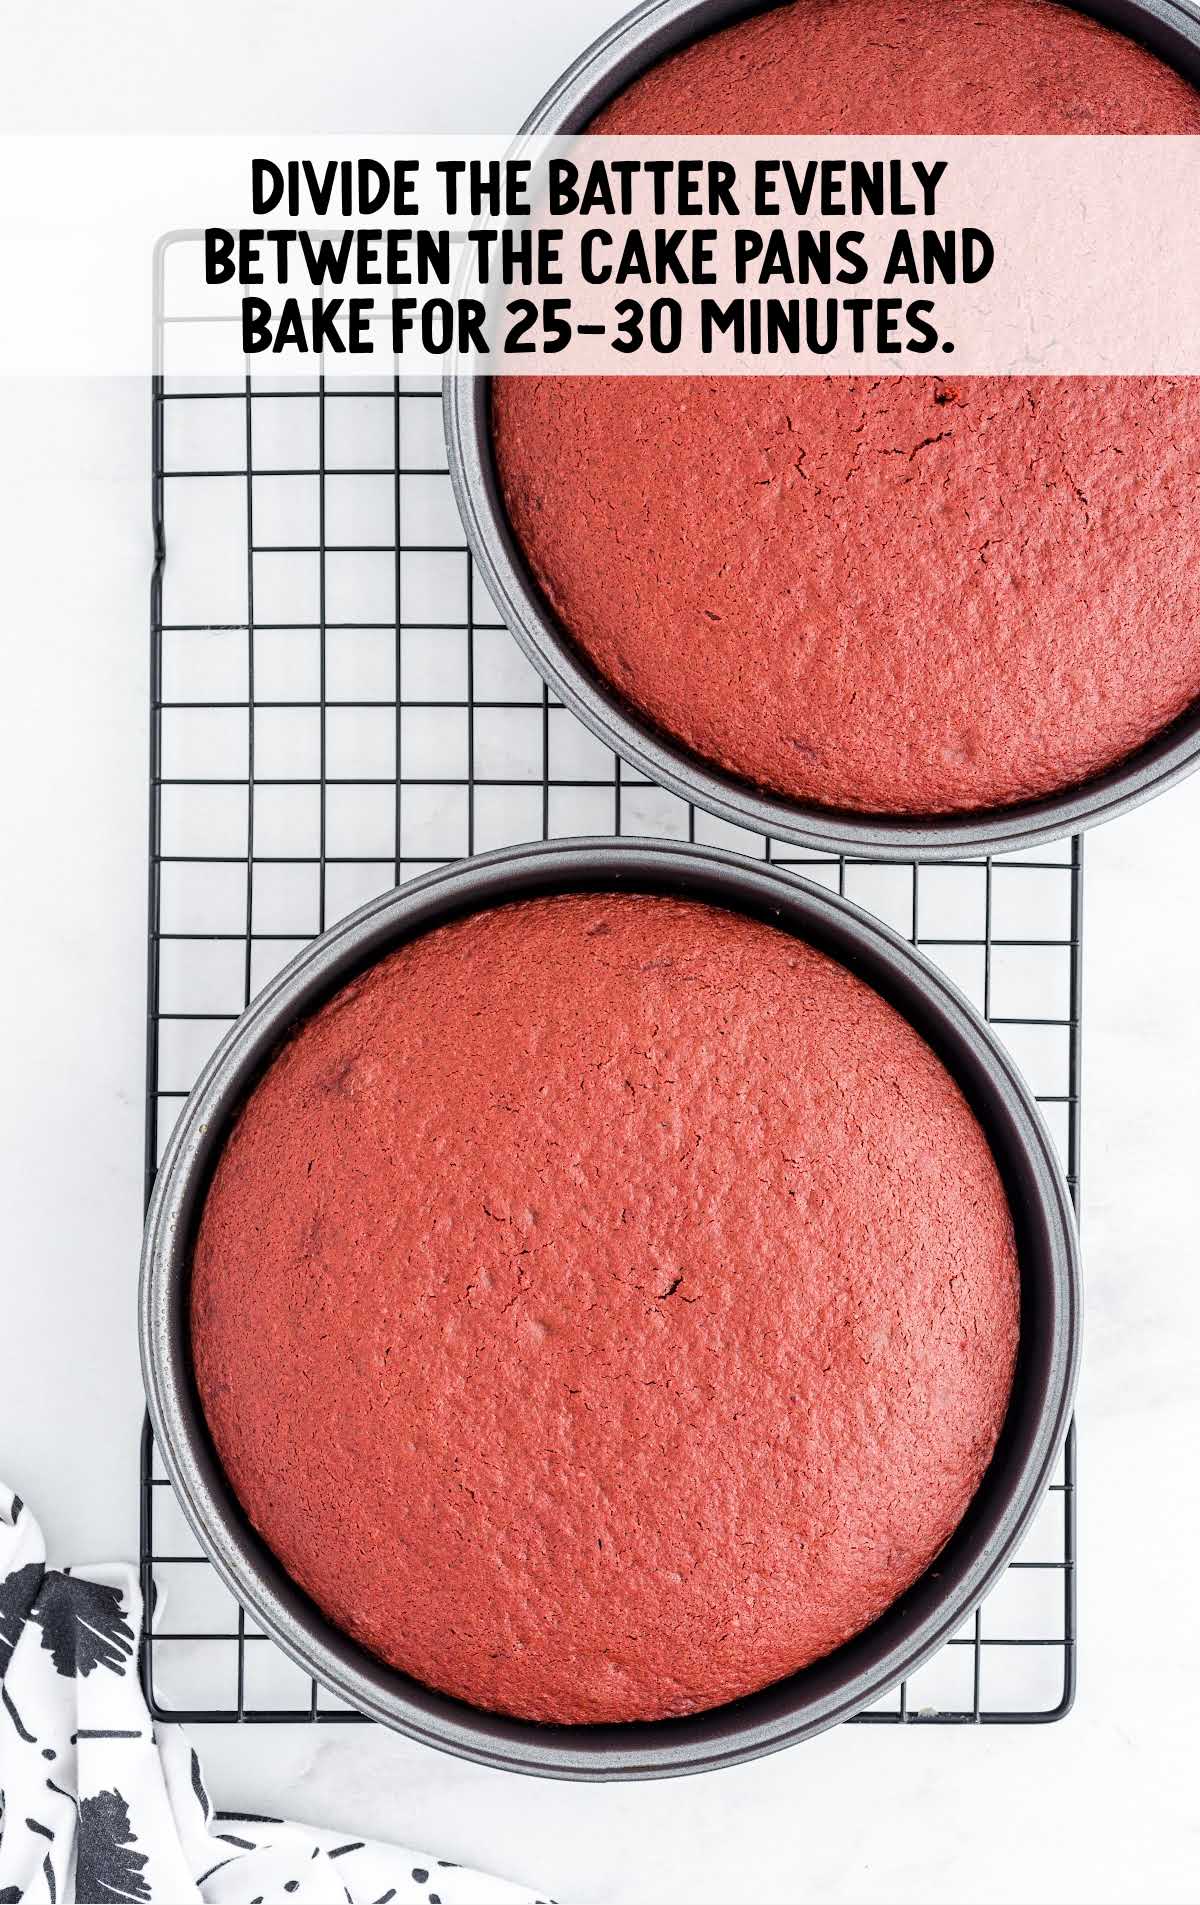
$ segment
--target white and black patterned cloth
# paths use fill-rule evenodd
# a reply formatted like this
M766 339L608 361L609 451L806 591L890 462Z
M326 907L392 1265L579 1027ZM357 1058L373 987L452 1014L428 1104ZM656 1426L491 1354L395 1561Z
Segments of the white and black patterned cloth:
M136 1675L142 1604L134 1568L119 1564L61 1571L46 1568L43 1535L28 1507L0 1484L0 1905L59 1905L59 1901L234 1905L403 1905L536 1905L535 1895L524 1888L395 1845L348 1840L343 1834L262 1817L212 1812L197 1755L178 1726L152 1725Z

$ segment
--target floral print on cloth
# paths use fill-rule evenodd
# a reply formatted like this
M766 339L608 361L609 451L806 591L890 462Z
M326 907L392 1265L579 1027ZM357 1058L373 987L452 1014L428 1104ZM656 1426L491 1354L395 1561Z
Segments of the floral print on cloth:
M26 1504L0 1484L0 1905L60 1905L60 1901L137 1901L152 1905L366 1905L537 1905L529 1890L396 1845L349 1839L341 1833L255 1816L213 1812L197 1754L179 1727L152 1723L139 1684L137 1661L143 1609L135 1569L123 1563L62 1571L47 1568L42 1530Z

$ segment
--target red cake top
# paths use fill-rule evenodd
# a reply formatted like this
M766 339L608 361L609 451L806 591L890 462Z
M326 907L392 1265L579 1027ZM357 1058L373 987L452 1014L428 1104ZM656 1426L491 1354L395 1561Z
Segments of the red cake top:
M584 655L627 702L701 758L756 786L830 808L915 814L962 813L1049 795L1115 765L1176 719L1200 696L1200 378L760 378L516 378L494 384L494 441L509 517L547 599ZM1049 0L912 0L899 11L885 0L802 0L709 37L655 67L605 110L592 129L612 134L1200 133L1200 93L1134 41Z
M1018 1331L1018 1272L1006 1196L983 1133L947 1071L909 1024L850 972L782 931L696 902L580 894L508 905L433 931L388 957L317 1013L277 1057L233 1128L205 1205L193 1262L192 1333L198 1390L222 1465L251 1520L291 1574L341 1628L414 1677L479 1706L548 1721L633 1720L717 1706L790 1673L861 1630L922 1573L956 1527L988 1463L1007 1405Z

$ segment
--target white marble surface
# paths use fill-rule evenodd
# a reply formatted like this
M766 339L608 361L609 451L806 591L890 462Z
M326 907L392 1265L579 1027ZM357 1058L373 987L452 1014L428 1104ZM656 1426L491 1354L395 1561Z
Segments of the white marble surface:
M1200 1004L1197 999L1199 779L1089 842L1086 911L1084 1210L1088 1308L1081 1418L1080 1697L1069 1721L1044 1730L844 1730L763 1763L702 1779L606 1789L535 1783L462 1765L374 1729L208 1730L200 1740L219 1801L427 1843L438 1853L524 1877L579 1905L824 1901L1190 1900L1200 1898L1200 1819L1195 1772L1200 1663L1189 1611L1200 1562L1194 1454L1199 1426L1200 1283L1194 1275L1200 1118ZM146 391L139 384L21 386L0 384L0 569L3 611L0 774L6 936L0 949L5 1055L0 1171L5 1301L0 1338L0 1464L40 1511L57 1561L132 1553L136 1542L135 1458L140 1415L133 1305L140 1209L148 528ZM508 125L610 12L603 0L557 9L547 0L462 0L452 9L392 4L89 4L48 0L0 22L0 122L8 128L488 128Z

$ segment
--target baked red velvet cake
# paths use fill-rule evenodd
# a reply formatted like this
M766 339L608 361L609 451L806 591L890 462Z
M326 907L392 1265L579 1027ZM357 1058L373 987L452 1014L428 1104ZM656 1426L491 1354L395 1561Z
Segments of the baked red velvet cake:
M1047 795L1111 768L1172 722L1200 696L1200 379L837 378L764 376L751 379L510 378L493 386L494 443L509 517L549 603L594 668L652 723L725 772L785 796L830 807L896 813L960 813ZM1133 40L1044 0L811 0L725 29L661 63L614 101L591 129L608 134L1200 134L1200 93Z
M198 1229L192 1281L192 1338L198 1390L220 1460L248 1516L285 1567L336 1624L409 1675L481 1707L550 1722L629 1721L708 1709L785 1676L859 1632L919 1577L955 1529L983 1476L1006 1411L1018 1336L1018 1268L1007 1200L984 1134L948 1072L906 1020L844 968L778 929L699 903L644 896L569 895L497 907L416 938L338 994L282 1050L245 1106L219 1162Z

